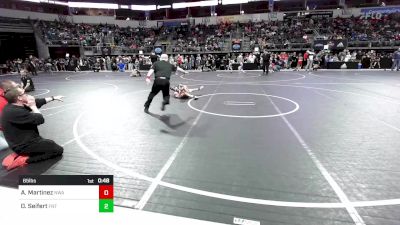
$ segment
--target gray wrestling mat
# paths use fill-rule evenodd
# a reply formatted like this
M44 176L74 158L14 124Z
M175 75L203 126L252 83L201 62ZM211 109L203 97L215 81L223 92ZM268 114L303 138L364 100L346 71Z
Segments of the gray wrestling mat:
M16 187L18 174L114 174L115 205L148 211L229 224L234 224L234 218L243 218L267 225L295 224L308 225L330 225L363 224L400 225L400 73L385 71L363 71L279 72L264 76L258 72L236 73L224 72L194 72L184 76L172 76L171 84L183 83L195 88L204 84L204 89L196 93L202 95L197 101L172 99L166 111L160 111L161 93L153 100L149 115L143 112L143 106L151 87L145 84L144 78L131 78L128 73L94 73L90 72L42 74L33 78L37 89L33 94L37 96L66 95L64 103L51 102L41 109L46 121L40 128L41 136L52 139L65 148L63 158L34 164L8 172L0 169L0 185ZM0 155L1 160L8 152L2 151ZM17 79L17 75L2 78Z

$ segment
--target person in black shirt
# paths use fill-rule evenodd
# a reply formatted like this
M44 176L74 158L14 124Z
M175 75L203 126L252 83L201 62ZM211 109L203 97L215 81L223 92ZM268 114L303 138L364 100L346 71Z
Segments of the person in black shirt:
M155 55L155 54L153 51L150 57L152 64L153 64L157 61L158 57L159 56Z
M44 139L39 135L38 126L44 123L44 118L38 108L39 108L50 101L57 100L61 101L64 96L56 96L49 98L36 99L32 96L25 94L24 88L16 87L9 90L4 94L9 104L4 107L1 121L6 141L15 154L12 154L3 160L3 165L9 170L31 163L40 161L62 155L63 151L62 147L58 145L52 140Z
M145 104L144 105L145 109L144 110L145 113L149 113L149 108L152 101L155 96L162 90L163 96L163 100L161 110L165 111L165 105L169 104L169 100L170 96L169 97L170 82L169 82L172 72L177 70L187 74L188 72L180 68L173 65L168 62L168 54L162 54L160 58L161 61L158 61L153 64L147 75L146 80L146 84L150 84L151 80L150 79L152 74L154 73L155 77L153 85L151 91Z
M298 61L298 60L295 53L292 53L291 58L290 56L291 61L290 59L291 62L290 67L291 68L295 69L297 65Z
M21 87L26 91L24 92L28 92L35 91L35 89L33 81L27 74L27 72L23 70L22 72L21 70Z
M28 63L27 67L29 71L30 71L33 76L37 76L37 73L35 64L33 60L33 58L31 55L29 61L28 59Z
M220 70L221 66L221 59L218 55L215 60L215 67L214 71L218 70L216 69Z
M60 72L61 71L66 71L65 66L65 62L66 62L64 58L60 58L59 61Z
M100 61L100 59L98 58L96 59L95 60L93 67L93 71L95 72L99 72L101 68Z
M264 74L265 72L267 76L269 72L269 69L271 55L266 51L263 51L265 52L262 55L263 65L262 63L263 73Z
M215 56L212 56L210 62L211 69L212 71L216 71L216 61L214 57Z
M73 55L69 62L70 70L73 71L77 72L78 66L78 60L75 55Z

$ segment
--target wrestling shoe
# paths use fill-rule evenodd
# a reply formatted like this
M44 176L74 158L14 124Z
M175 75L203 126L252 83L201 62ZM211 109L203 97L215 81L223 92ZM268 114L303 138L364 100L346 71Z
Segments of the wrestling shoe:
M12 153L10 154L3 159L2 164L3 167L7 167L10 166L15 159L16 158L18 157L18 154L14 153Z
M29 159L29 156L19 156L7 167L6 168L7 170L11 170L19 167L22 167L28 164L27 163L26 161Z

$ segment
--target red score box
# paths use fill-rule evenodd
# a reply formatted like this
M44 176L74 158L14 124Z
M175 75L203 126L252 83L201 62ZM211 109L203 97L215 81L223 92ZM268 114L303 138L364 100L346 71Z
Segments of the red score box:
M113 199L114 194L113 193L113 185L100 185L99 188L99 199Z

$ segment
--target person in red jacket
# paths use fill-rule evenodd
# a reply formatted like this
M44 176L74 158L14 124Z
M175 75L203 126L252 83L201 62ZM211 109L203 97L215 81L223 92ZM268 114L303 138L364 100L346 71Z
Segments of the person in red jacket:
M305 63L306 64L307 64L309 53L308 55L308 50L304 53L303 58L303 67Z

